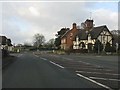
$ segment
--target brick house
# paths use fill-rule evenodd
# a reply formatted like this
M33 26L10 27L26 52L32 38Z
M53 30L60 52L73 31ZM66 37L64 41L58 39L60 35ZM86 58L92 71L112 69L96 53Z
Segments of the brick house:
M72 29L67 31L61 38L61 49L67 50L72 48L73 44L73 39L74 41L75 36L78 32L80 30L78 30L75 22L74 24L73 22Z
M97 39L98 40L103 44L103 49L104 49L107 42L109 42L112 47L113 41L113 37L106 25L95 27L94 28L93 20L91 20L87 19L84 23L81 23L81 28L79 29L77 28L75 23L73 24L73 28L69 31L64 34L61 39L61 49L65 49L63 50L70 49L88 49L89 45L91 45L91 49L93 49L94 45Z

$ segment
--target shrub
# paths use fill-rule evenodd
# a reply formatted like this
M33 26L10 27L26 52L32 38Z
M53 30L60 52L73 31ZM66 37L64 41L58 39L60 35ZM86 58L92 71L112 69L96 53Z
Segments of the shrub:
M94 45L94 52L97 53L98 53L98 50L100 53L103 49L103 44L98 40L97 39Z

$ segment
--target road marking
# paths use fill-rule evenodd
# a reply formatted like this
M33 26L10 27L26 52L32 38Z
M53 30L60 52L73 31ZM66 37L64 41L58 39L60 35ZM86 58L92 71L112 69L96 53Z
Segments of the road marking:
M40 59L42 59L46 61L48 59L40 57Z
M36 55L34 55L37 57L40 57Z
M99 69L95 68L97 69L89 68L85 68L81 67L77 69L82 69L93 70L97 70L104 71L102 70L107 71L113 71L111 70L104 69L98 68ZM73 67L67 66L66 68L75 68Z
M119 79L114 79L104 78L94 77L90 77L88 78L95 79L105 80L116 81L120 81Z
M102 57L100 56L95 56L98 57Z
M109 71L113 71L111 70L104 69L98 68L99 69L95 68L97 69L91 68L84 68L80 67L80 69L84 69L91 70L98 70L102 71L100 70Z
M64 59L69 60L73 60L73 59L62 57Z
M77 61L88 65L90 65L92 64L81 61Z
M84 73L97 74L101 74L114 75L120 75L118 74L106 73L93 72L80 71L75 71L77 72Z
M89 78L78 73L76 74L81 77L94 83L107 89L112 90L114 90L109 87L98 82L96 82L96 81Z
M65 68L64 67L51 61L49 62L61 68Z
M18 57L20 57L24 54L19 54Z
M102 66L97 65L93 65L93 64L81 61L77 61L83 63L87 65L92 65L99 68L102 68Z
M91 65L95 66L99 68L102 68L102 66L97 65L93 65L93 64L81 61L76 61L79 62L83 63L87 65ZM62 58L68 60L72 60L74 59L66 58Z

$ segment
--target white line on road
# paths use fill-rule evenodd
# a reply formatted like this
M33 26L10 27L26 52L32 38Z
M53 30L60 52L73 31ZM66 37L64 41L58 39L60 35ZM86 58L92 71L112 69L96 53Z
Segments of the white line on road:
M84 73L97 74L101 74L114 75L120 75L118 74L106 73L93 72L80 71L75 71L77 72Z
M80 67L80 69L84 69L91 70L98 70L102 71L100 70L109 71L113 71L111 70L98 68L93 69L95 68L86 68Z
M37 57L40 57L36 55L34 55Z
M46 61L48 59L40 57L40 59L42 59Z
M64 59L69 60L73 60L73 59L62 57Z
M105 80L116 81L120 81L119 79L114 79L104 78L94 77L90 77L88 78L95 79Z
M18 57L20 57L24 54L19 54Z
M112 90L114 90L109 87L98 82L96 82L96 81L89 78L78 73L76 74L81 77L94 83L107 89Z
M61 68L65 68L64 67L51 61L49 62Z

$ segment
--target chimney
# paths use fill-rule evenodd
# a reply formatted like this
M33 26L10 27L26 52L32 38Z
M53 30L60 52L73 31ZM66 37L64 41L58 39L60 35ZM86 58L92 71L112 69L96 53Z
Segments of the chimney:
M91 20L87 19L85 22L85 27L87 30L91 30L89 29L93 28L93 20Z
M73 23L73 29L77 28L76 23Z

